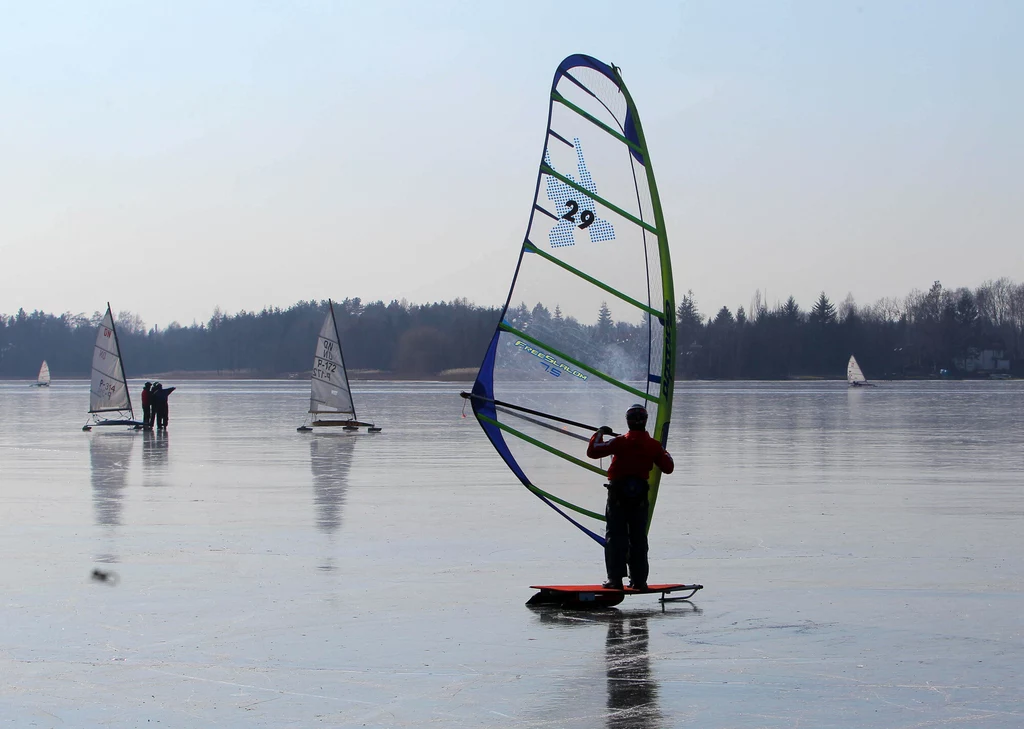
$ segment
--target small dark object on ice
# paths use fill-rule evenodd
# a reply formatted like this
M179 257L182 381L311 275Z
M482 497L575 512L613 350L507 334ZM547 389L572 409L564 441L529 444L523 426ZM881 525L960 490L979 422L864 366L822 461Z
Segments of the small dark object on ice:
M111 585L115 585L119 582L119 578L116 572L102 570L96 567L92 572L91 576L94 581L103 582L107 583Z

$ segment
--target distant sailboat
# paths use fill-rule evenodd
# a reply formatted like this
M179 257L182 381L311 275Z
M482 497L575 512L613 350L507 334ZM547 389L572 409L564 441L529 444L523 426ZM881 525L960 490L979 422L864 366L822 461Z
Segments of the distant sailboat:
M141 422L135 420L125 375L115 327L109 303L108 307L98 329L92 364L89 413L92 417L92 421L83 426L83 430L90 430L94 426L128 426L138 429L145 425ZM117 414L113 417L107 417L107 413Z
M43 359L37 378L36 387L48 387L51 381L51 377L49 368L47 362Z
M861 369L854 356L852 354L848 362L847 375L848 383L850 387L872 386L866 379Z
M312 417L307 423L296 429L302 433L318 427L341 427L347 431L356 431L361 427L366 427L369 432L380 432L381 428L375 427L373 423L361 422L357 418L345 367L332 303L329 299L329 309L318 337L311 376L311 391L309 412Z

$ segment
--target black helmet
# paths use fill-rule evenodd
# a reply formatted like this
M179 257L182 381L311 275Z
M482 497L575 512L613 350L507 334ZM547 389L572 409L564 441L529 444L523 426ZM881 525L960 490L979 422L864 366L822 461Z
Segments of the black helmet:
M152 383L150 382L145 382L144 385L144 389L146 389L152 387Z
M645 407L640 404L634 404L626 411L626 420L631 429L634 429L634 425L638 429L645 427L648 419L648 413Z

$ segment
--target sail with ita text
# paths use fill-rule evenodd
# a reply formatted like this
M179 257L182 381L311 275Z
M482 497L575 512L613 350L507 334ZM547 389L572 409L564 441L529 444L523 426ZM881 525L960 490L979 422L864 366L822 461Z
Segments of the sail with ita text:
M672 406L675 347L675 307L668 241L651 160L637 110L617 68L585 55L572 55L559 64L551 88L547 128L529 222L506 303L471 392L464 393L489 440L515 476L534 495L597 542L603 545L606 463L586 460L586 444L596 427L606 424L622 429L625 411L636 402L647 406L653 436L666 446ZM649 499L653 516L661 474L656 467L651 473Z

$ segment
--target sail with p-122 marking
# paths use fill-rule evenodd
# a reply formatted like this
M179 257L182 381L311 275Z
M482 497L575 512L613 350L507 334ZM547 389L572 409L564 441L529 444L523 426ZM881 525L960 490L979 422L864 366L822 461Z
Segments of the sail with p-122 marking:
M296 429L301 432L311 431L314 427L339 427L353 432L360 427L366 427L369 433L382 431L372 423L358 421L355 409L343 356L336 318L332 301L328 300L328 309L324 322L318 335L311 374L310 409L311 420Z
M668 242L651 161L639 116L618 68L584 55L573 55L559 65L551 87L548 122L528 228L506 303L471 392L465 393L484 432L516 477L536 496L599 543L604 544L604 464L585 459L586 444L596 425L621 426L628 406L638 402L647 407L654 438L667 445L673 391L675 347L675 307ZM650 476L650 509L653 516L661 475L656 467Z
M356 415L346 371L332 302L328 300L328 312L318 337L311 378L310 414L346 415L355 420Z

